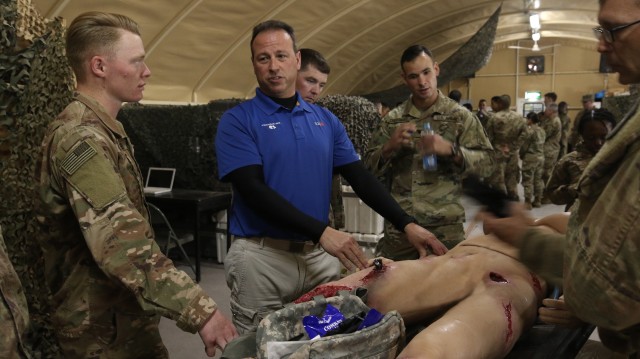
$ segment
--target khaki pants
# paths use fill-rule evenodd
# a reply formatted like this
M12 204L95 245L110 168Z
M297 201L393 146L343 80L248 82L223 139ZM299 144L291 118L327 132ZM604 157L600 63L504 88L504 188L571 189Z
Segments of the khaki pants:
M283 308L284 304L291 302L320 284L339 279L341 267L338 259L328 254L319 246L311 243L301 244L287 240L264 237L254 238L235 238L225 259L225 271L227 284L231 291L230 301L233 322L240 334L256 330L259 322L269 313Z

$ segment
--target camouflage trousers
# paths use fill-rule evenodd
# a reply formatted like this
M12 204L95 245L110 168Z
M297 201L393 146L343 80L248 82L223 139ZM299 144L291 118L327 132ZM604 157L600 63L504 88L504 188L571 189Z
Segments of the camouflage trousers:
M515 152L515 154L511 154L506 165L505 172L505 183L507 194L512 198L517 198L518 194L517 186L520 181L521 177L519 164L519 159L518 152Z
M156 315L131 315L108 312L99 319L92 323L90 327L77 337L71 338L60 336L57 337L65 358L119 359L132 358L169 358L168 352L162 341L158 327L160 316Z
M397 230L392 225L385 222L385 236L378 241L376 248L376 255L395 260L404 260L419 259L419 254L415 247L408 241L405 234ZM431 232L450 250L464 239L464 231L462 223L438 226L422 226Z
M550 153L545 152L544 159L544 165L542 175L542 179L545 186L551 176L553 168L555 165L557 161L558 151L554 151Z
M531 203L536 199L542 199L542 197L545 185L542 179L542 174L544 158L541 156L537 159L524 159L522 166L522 182L524 189L524 201Z

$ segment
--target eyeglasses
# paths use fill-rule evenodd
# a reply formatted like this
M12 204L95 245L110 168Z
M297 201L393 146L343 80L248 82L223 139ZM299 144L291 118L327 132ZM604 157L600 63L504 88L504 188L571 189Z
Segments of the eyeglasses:
M594 34L598 40L603 39L608 43L613 43L615 39L614 37L614 33L629 27L636 24L640 23L640 20L638 20L633 22L615 27L611 29L607 29L600 26L593 28Z

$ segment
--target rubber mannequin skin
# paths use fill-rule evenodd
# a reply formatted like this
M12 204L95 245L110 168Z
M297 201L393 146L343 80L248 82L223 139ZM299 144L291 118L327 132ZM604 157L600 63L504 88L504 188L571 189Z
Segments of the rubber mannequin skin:
M423 259L396 262L385 260L381 270L370 267L352 274L338 281L321 285L296 301L305 301L320 293L328 297L340 290L349 290L360 287L367 288L367 305L384 313L394 309L399 312L407 325L420 323L429 325L410 341L397 358L500 358L507 355L524 330L531 326L536 317L537 309L547 292L546 283L517 260L517 249L499 240L492 235L471 236L443 256L430 256ZM534 223L550 231L565 232L568 219L568 214L555 214L538 220Z

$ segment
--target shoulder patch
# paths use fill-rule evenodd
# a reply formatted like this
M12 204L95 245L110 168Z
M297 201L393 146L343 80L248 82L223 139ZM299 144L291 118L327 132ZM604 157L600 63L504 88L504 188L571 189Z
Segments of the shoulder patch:
M67 154L66 158L61 162L61 167L68 175L72 175L90 159L98 153L90 144L83 140L74 150Z

